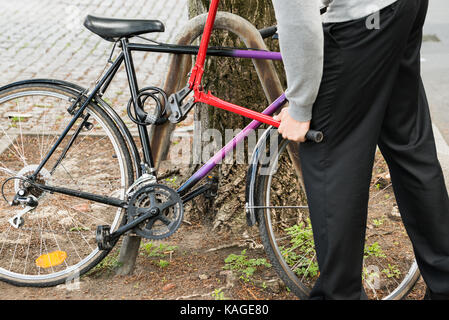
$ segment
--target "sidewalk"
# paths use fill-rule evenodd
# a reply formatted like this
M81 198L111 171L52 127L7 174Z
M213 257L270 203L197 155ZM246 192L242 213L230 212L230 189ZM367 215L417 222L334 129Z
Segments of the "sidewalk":
M432 0L429 4L429 9L424 31L424 41L422 49L422 75L424 84L426 89L431 111L432 119L434 123L434 132L436 140L439 158L445 174L446 184L449 188L449 148L447 143L449 142L449 42L449 2L446 0Z
M98 78L106 63L113 45L87 30L83 25L85 15L91 14L108 17L127 18L158 19L165 24L166 32L146 35L150 38L159 41L172 42L187 20L187 0L160 1L156 0L138 0L130 1L116 0L94 1L81 0L65 1L43 0L20 0L14 1L0 0L0 86L16 81L32 78L53 78L75 83L85 87L92 87L92 83ZM164 79L168 55L155 53L137 53L133 56L140 86L161 86ZM105 96L119 112L124 109L129 98L129 91L125 72L119 72Z

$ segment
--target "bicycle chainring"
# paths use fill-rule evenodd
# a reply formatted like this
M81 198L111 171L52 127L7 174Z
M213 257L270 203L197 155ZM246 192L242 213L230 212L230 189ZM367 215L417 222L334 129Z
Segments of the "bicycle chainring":
M148 184L137 190L133 194L129 202L127 212L128 223L129 223L147 213L151 213L151 217L145 220L132 230L139 236L147 239L156 240L164 239L168 237L178 230L182 222L184 214L183 203L178 193L173 189L161 184Z

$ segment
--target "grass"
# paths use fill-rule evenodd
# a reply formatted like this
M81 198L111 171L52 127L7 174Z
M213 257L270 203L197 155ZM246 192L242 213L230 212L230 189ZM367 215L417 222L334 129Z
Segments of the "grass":
M162 269L166 268L170 265L171 257L172 259L172 254L176 251L178 247L162 243L157 245L152 242L149 242L141 244L141 251L142 249L141 255L145 256L149 258L162 258L160 259L155 259L152 263ZM162 259L168 256L170 260Z
M109 274L111 273L122 265L119 261L118 257L120 253L116 252L114 253L112 252L107 256L91 270L85 275L89 276L93 276L103 274Z
M374 242L374 243L368 246L365 246L364 253L364 259L366 259L370 257L385 258L386 256L383 252L382 248L381 247L378 242Z
M152 257L166 257L167 255L172 253L177 250L178 246L173 246L162 243L158 245L156 245L152 242L148 242L141 245L141 248L143 252L141 254L151 258Z
M395 278L399 279L401 273L397 265L394 265L388 264L388 267L382 270L382 274L383 272L387 277L388 278Z
M295 270L292 270L299 276L303 276L313 278L317 276L319 272L318 264L315 258L315 250L313 238L313 234L310 219L305 222L307 223L302 222L286 229L285 230L291 240L288 246L282 246L280 249L285 260L289 266L296 266Z
M222 293L222 289L215 289L213 293L210 295L216 300L227 300L226 296L225 298L223 291Z

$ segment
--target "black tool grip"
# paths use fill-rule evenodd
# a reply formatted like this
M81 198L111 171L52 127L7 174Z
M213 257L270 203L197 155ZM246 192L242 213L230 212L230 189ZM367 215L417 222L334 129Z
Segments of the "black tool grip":
M323 133L321 131L309 130L306 135L306 138L309 142L310 141L317 143L321 143L323 141L324 137Z
M277 26L272 26L259 30L259 31L263 39L270 37L271 37L276 34L277 30Z

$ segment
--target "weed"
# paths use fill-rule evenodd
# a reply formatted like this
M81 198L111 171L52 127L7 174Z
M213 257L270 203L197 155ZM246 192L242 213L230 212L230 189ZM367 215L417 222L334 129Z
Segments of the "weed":
M313 278L317 276L319 272L318 264L315 258L315 252L312 228L309 218L306 223L302 222L289 228L285 229L287 235L291 238L289 246L284 246L280 247L281 252L285 260L289 266L295 266L294 272L299 276L304 276Z
M175 246L172 246L162 243L158 246L156 245L152 242L147 242L149 243L142 244L141 247L142 248L144 252L140 254L145 255L148 257L164 257L168 254L172 253L179 247Z
M397 265L392 265L388 264L388 268L383 269L382 272L383 273L388 277L386 278L395 278L399 279L401 273Z
M241 274L240 278L246 282L250 281L250 279L254 274L258 267L263 266L269 268L272 266L263 258L255 259L253 258L249 259L246 255L246 249L241 252L241 255L231 254L224 260L226 264L222 269L229 270L233 270L238 272Z
M158 263L158 265L161 269L165 268L169 266L170 262L166 261L167 260L160 259Z
M89 271L87 275L93 276L92 275L104 273L104 272L109 273L120 267L123 264L119 262L118 256L118 252L116 253L111 253L107 256L90 271Z
M375 227L377 227L381 226L384 222L384 220L382 219L372 219L372 222Z
M26 119L25 117L15 116L10 119L11 121L10 127L14 127L15 128L17 127L17 123L20 123L25 121Z
M210 295L216 300L228 300L225 297L223 291L222 293L222 289L215 289L213 293Z
M381 258L385 258L386 256L383 252L382 248L381 247L378 242L374 242L373 244L369 246L365 246L364 251L364 258L366 259L373 256L376 257Z
M177 177L173 177L171 178L167 178L166 177L165 182L167 182L167 184L173 187L177 187Z
M77 231L75 232L84 231L89 231L90 229L86 227L73 227L69 229L70 232L74 232Z

